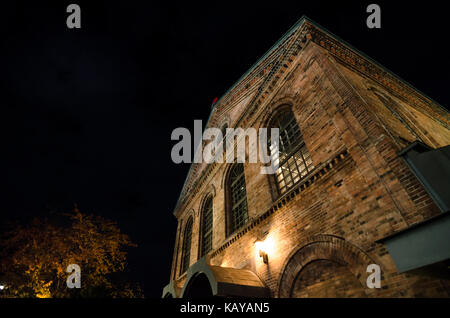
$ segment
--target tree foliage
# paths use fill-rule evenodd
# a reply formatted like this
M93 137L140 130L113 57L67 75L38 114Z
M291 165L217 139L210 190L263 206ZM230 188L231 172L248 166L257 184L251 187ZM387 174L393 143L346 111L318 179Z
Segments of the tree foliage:
M38 297L42 298L57 297L131 297L140 296L140 289L120 280L122 274L125 268L127 255L126 248L136 246L127 235L121 232L116 223L98 216L82 214L76 207L72 213L63 215L59 221L35 218L28 226L18 226L13 229L2 234L0 242L0 281L7 286L0 294L11 297ZM66 283L67 277L71 274L66 271L68 264L78 264L81 268L81 288L68 288Z

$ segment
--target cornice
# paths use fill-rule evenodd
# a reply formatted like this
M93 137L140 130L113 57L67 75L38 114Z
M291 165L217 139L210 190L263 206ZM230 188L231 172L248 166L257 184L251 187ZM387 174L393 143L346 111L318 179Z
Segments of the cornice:
M324 49L340 63L372 80L384 88L395 96L406 102L422 113L434 113L433 118L438 121L446 128L450 130L450 119L448 111L442 106L387 69L380 64L336 36L327 31L323 28L318 26L313 22L309 20L309 35L312 41Z

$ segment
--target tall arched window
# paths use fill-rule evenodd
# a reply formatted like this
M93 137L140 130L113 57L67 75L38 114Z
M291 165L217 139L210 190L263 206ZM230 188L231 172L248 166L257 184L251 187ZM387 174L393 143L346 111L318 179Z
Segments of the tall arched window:
M188 269L190 261L190 254L191 246L192 232L193 220L191 216L188 221L185 227L183 239L182 259L181 264L181 271L179 272L184 273Z
M211 194L206 200L203 206L202 211L201 226L201 230L200 255L201 257L208 253L212 248L213 223L213 200Z
M222 135L222 137L225 137L226 135L226 129L228 128L228 124L225 123L222 127L221 129Z
M228 196L227 200L228 202L227 225L227 235L232 233L244 225L248 220L248 209L246 193L246 187L244 171L244 165L241 163L237 163L231 168L227 182L228 192Z
M279 128L280 143L279 148L279 167L275 174L276 183L280 195L285 193L297 183L314 168L311 158L302 136L298 125L293 113L290 109L285 109L279 113L277 117L273 119L269 127ZM273 149L270 149L272 157L274 156Z

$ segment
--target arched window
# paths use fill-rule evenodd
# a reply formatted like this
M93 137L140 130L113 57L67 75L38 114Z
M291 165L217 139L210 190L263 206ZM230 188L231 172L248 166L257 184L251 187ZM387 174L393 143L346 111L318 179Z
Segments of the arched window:
M222 126L221 130L222 134L222 155L224 156L223 160L226 161L226 133L227 133L226 131L228 127L228 124L226 123Z
M213 200L211 194L206 200L203 206L202 211L201 226L201 230L200 255L201 257L208 253L212 248L213 223Z
M227 226L227 234L230 234L242 227L248 220L248 209L246 193L246 187L244 171L244 166L242 163L238 163L233 166L229 172L229 176L227 182L228 194L227 203L228 201Z
M226 136L226 129L228 128L228 124L225 123L222 127L221 130L223 138L224 137Z
M183 239L182 259L181 266L181 274L185 272L188 269L190 261L190 254L191 246L192 232L193 220L191 216L188 221L185 227Z
M302 136L298 125L293 113L290 109L285 109L271 122L270 127L275 128L279 128L280 143L279 148L279 167L275 173L275 177L279 194L281 195L285 193L296 184L314 168L311 158ZM275 155L270 148L272 157Z

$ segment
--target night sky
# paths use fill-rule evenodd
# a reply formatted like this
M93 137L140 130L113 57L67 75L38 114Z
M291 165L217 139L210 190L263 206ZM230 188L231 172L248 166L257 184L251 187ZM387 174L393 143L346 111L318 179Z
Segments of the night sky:
M365 24L368 1L349 2L337 1L249 2L212 1L201 5L188 0L181 3L144 1L73 1L39 1L2 3L0 25L1 187L1 225L4 221L69 211L76 202L82 212L100 215L113 219L140 246L130 251L129 274L131 279L140 281L148 297L160 297L163 287L168 283L176 226L173 210L189 168L188 164L176 165L171 161L170 152L175 142L170 140L171 131L179 126L193 129L193 119L207 120L212 100L220 96L304 14L377 61L444 106L450 105L450 64L447 47L449 29L447 13L440 2L427 1L419 7L410 2L392 4L376 1L382 8L382 26L380 30L368 29ZM66 6L75 2L81 6L81 29L67 29L66 24Z

